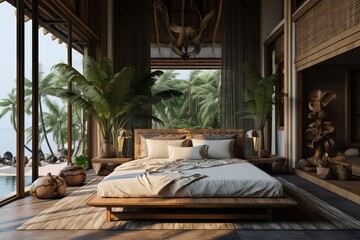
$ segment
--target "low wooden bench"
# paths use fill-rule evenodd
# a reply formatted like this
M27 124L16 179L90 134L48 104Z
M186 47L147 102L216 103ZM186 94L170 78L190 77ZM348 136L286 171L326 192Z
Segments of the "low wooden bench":
M130 161L134 159L132 158L105 158L97 157L92 159L92 165L96 173L101 176L105 176L112 172L116 166L117 167L119 165Z
M106 221L109 222L115 220L128 220L151 219L235 219L239 220L244 219L262 219L272 222L272 209L286 207L296 205L296 201L289 197L269 198L104 198L94 194L86 204L94 207L102 207L106 208ZM112 208L124 208L122 211Z

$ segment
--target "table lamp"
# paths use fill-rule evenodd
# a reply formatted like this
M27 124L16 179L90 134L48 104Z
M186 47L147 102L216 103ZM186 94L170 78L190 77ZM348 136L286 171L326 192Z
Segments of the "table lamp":
M123 146L125 139L133 138L132 137L132 132L129 130L124 129L120 131L118 137L118 148L120 153L121 151L120 157L123 157ZM129 141L128 143L128 147L127 151L129 151Z
M260 140L258 132L255 130L250 130L246 132L246 136L247 138L251 138L253 139L253 143L254 151L259 151L259 140Z

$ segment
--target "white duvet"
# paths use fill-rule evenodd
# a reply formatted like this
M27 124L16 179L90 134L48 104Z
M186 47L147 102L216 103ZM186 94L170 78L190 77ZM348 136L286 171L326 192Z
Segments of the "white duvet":
M107 176L98 184L97 191L98 195L102 197L281 197L283 193L282 186L280 182L263 171L244 160L237 159L209 160L177 160L155 159L139 159L123 164L115 169L114 172Z

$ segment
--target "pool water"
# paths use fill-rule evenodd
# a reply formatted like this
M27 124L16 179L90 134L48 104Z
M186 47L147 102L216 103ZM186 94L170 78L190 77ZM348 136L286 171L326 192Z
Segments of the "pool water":
M0 198L2 198L6 195L13 192L15 195L16 187L16 176L0 176ZM27 186L31 185L32 181L32 177L30 176L25 176L25 186Z

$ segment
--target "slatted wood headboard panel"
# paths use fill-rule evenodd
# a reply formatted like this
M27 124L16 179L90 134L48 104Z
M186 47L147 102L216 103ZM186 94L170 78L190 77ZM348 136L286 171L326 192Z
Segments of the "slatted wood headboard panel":
M191 139L191 134L237 134L237 138L235 142L234 149L234 156L238 158L243 158L243 129L135 129L134 146L134 159L138 159L140 155L141 143L141 134L147 135L151 135L174 134L185 134L187 139Z

